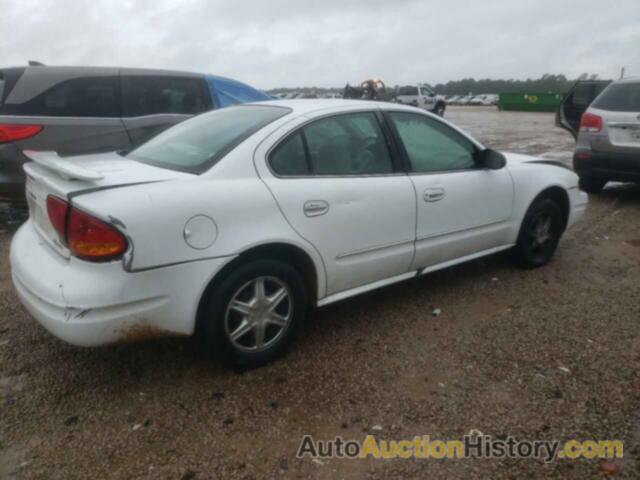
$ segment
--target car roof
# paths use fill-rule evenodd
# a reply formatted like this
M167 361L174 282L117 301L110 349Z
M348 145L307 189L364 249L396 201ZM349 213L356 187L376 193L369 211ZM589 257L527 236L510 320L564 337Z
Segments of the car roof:
M135 74L162 75L197 76L208 75L203 73L195 72L145 68L109 66L64 66L43 65L39 66L2 67L0 70L23 70L33 72L42 72L43 74L60 73L82 76L84 74L89 74L93 76L102 72L110 74L114 72L120 71L124 73Z
M613 83L616 84L637 83L640 83L640 76L631 76L633 77L628 77L614 81Z
M350 110L359 110L365 108L373 110L378 109L388 110L393 109L393 110L422 111L414 107L401 105L396 103L383 102L364 100L326 99L291 99L289 100L284 99L280 100L275 100L263 101L252 104L259 105L269 105L285 107L291 110L293 114L302 115L324 110Z

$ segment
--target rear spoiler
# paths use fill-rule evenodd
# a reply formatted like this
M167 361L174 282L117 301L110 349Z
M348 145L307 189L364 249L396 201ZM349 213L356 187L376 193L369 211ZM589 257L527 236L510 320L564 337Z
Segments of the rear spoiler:
M26 150L22 152L26 157L38 164L56 173L64 179L69 180L96 181L100 180L104 178L102 174L98 172L79 165L73 161L62 158L54 151L36 151Z

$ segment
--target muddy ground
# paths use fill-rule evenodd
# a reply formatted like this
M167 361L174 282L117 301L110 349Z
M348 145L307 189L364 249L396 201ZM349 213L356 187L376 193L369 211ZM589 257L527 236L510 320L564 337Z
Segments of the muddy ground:
M229 371L195 353L190 340L178 339L98 349L81 349L65 345L40 328L19 305L11 285L7 256L13 226L0 227L0 478L113 478L236 479L289 478L299 479L502 478L603 478L597 460L543 462L535 460L323 460L297 459L295 453L302 436L309 433L319 439L359 439L374 430L380 438L399 439L425 434L441 439L458 438L474 428L488 435L535 439L624 439L625 459L615 461L616 478L640 479L640 187L617 185L592 199L585 219L565 235L553 263L535 271L516 270L500 255L455 267L346 301L315 312L301 340L285 358L263 369L242 373ZM491 146L569 161L573 141L567 133L554 127L552 114L507 113L484 108L451 108L446 115Z

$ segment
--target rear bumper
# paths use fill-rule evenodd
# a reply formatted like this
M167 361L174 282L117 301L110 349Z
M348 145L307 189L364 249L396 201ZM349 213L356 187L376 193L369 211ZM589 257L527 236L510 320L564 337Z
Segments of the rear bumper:
M17 232L12 241L10 257L13 283L21 302L33 317L53 335L69 343L81 346L93 346L165 336L188 335L193 334L199 301L209 280L227 262L227 258L206 260L134 273L125 272L121 262L95 264L73 258L65 259L45 244L28 220Z
M623 181L640 182L640 152L636 154L622 153L605 153L579 149L574 154L573 163L575 172L581 176L589 176L602 178L613 181Z

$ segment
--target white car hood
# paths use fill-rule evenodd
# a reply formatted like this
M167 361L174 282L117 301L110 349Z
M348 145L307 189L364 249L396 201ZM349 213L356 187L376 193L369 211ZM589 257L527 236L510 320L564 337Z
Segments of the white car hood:
M518 165L524 163L535 161L544 161L541 158L523 154L504 152L500 152L505 156L507 161L507 165Z

